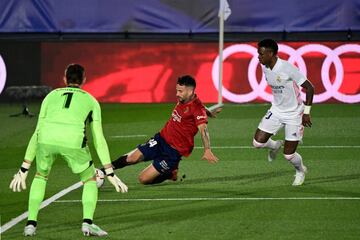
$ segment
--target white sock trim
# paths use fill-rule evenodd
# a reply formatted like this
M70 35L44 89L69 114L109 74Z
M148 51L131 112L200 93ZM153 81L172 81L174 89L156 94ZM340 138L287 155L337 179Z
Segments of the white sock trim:
M253 140L253 146L256 148L263 148L265 144L266 143L261 143L257 141L254 139Z
M295 157L295 153L291 154L284 154L285 160L286 158L289 162L290 161Z

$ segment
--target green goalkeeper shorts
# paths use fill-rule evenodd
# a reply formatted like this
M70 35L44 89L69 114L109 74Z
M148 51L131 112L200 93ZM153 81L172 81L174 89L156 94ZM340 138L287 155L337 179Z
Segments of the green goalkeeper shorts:
M42 144L37 144L36 157L37 172L44 176L48 176L54 162L57 158L61 158L65 160L73 173L78 174L89 168L91 159L91 155L88 146L80 149L76 149L59 146L54 145Z

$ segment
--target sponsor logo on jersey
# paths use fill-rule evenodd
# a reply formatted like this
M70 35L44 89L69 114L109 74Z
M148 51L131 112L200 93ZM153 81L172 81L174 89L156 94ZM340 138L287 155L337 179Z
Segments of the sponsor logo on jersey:
M181 122L181 118L182 118L179 113L175 110L174 110L172 114L173 121Z
M280 86L270 85L270 86L272 89L272 93L275 94L279 94L283 93L283 88L284 90L285 86Z
M271 85L269 86L273 89L283 89L286 87L284 86L279 86Z
M197 116L196 118L197 120L204 119L207 117L205 116Z

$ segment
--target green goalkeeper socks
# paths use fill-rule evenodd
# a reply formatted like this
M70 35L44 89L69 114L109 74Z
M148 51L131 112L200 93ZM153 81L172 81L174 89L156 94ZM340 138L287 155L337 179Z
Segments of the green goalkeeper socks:
M37 221L37 217L40 206L44 198L47 181L43 176L35 175L35 177L32 183L29 196L28 211L29 215L28 216L28 220L30 220Z
M93 219L93 216L95 211L98 195L98 189L96 185L96 181L90 180L86 182L85 181L83 188L82 198L83 212L83 219Z
M36 175L32 183L29 196L29 201L28 210L29 214L28 216L28 220L37 221L37 217L41 203L44 198L47 181L43 176ZM92 220L95 211L97 200L98 193L98 189L96 185L96 181L89 180L85 183L83 187L82 199L83 209L83 218Z

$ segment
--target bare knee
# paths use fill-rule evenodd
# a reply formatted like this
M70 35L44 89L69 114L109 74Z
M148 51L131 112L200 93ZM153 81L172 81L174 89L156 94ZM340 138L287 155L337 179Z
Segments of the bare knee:
M144 185L151 184L152 180L149 179L143 175L139 175L138 179L139 183L140 183Z
M137 149L135 150L128 155L126 161L131 164L132 164L142 161L144 157L143 156L143 155L140 150Z
M126 162L132 164L136 163L137 162L138 162L137 158L135 156L129 155L131 156L127 156Z

